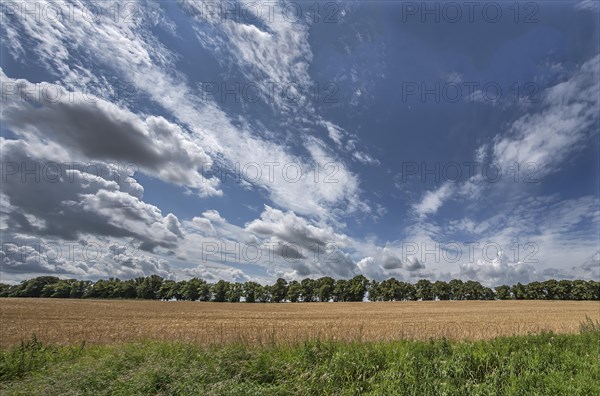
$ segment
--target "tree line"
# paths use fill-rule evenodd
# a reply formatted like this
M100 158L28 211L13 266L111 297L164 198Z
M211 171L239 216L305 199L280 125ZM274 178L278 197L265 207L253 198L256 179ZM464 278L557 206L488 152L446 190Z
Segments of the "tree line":
M52 276L43 276L23 281L16 285L0 284L0 297L92 298L103 299L135 299L195 301L267 303L292 302L343 302L362 301L367 297L369 301L461 300L600 300L600 282L579 280L550 280L525 284L503 285L492 288L486 287L474 280L465 281L454 279L447 282L422 279L413 284L392 278L382 281L369 280L360 274L349 280L324 277L316 279L307 278L300 281L290 281L280 278L271 285L264 285L250 281L242 283L220 280L214 284L202 279L194 278L177 282L154 275L127 280L115 278L93 282L88 280L62 279Z

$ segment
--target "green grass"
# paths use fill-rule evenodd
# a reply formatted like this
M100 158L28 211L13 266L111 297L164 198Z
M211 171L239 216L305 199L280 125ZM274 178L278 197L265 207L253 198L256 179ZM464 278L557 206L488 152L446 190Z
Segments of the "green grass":
M449 342L445 340L361 343L310 342L292 347L252 347L236 345L206 348L188 344L150 341L141 343L105 346L79 346L59 347L42 345L34 339L16 348L0 352L0 394L43 395L268 395L475 395L600 395L600 331L593 327L582 328L582 333L575 335L547 334L499 338L488 341Z

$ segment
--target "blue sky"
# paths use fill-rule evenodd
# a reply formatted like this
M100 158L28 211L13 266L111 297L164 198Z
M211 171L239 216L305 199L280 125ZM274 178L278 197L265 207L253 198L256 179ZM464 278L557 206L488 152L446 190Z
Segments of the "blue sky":
M2 5L2 82L2 280L10 282L42 274L91 279L113 276L126 278L156 273L164 277L268 281L322 276L414 279L474 279L490 285L556 278L600 278L599 143L600 43L597 2L478 3L470 8L461 3L429 2L203 2L199 1L39 2Z

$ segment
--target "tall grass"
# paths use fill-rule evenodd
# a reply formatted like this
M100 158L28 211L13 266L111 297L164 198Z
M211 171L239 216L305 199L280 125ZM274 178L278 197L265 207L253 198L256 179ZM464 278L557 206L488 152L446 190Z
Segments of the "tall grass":
M582 322L580 324L580 333L596 332L600 332L600 321L596 320L595 322L593 319L586 315L586 319Z
M528 336L503 337L487 341L451 341L445 340L347 343L315 340L296 346L252 347L232 344L225 347L202 347L186 343L153 341L109 346L78 346L62 347L42 345L35 339L0 353L0 393L4 395L59 395L66 394L99 395L355 395L543 395L585 395L600 394L600 330L582 325L582 333L574 335L559 335L550 333Z

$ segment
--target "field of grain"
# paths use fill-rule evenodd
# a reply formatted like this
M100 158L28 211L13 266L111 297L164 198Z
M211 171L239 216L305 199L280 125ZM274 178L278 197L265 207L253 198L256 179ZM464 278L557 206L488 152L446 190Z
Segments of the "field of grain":
M600 321L600 302L548 301L452 301L357 303L303 303L261 304L180 302L129 300L77 300L0 298L0 348L17 344L23 339L30 339L33 333L42 342L56 344L107 344L136 341L148 339L191 342L202 345L238 343L250 345L291 344L312 339L351 341L355 340L376 341L403 339L424 339L445 337L452 339L487 339L502 335L518 335L552 331L559 333L573 333L579 331L579 325L587 316Z

